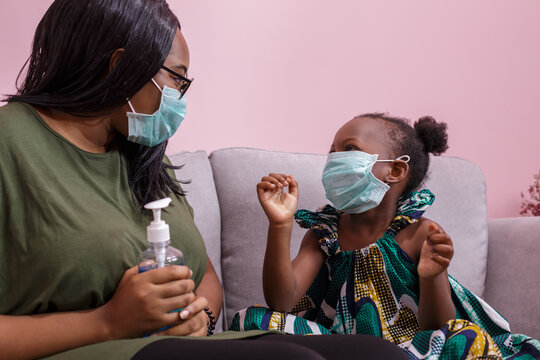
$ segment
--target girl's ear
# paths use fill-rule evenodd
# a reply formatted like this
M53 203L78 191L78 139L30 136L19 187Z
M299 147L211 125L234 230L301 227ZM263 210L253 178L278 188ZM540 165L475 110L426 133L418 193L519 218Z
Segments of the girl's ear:
M402 182L401 181L406 178L409 172L409 167L408 163L402 160L394 160L390 165L390 171L385 178L385 182L389 184Z

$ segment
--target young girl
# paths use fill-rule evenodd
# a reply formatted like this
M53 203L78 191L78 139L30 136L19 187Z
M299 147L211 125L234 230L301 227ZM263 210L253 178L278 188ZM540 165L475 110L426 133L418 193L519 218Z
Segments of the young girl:
M428 117L422 118L411 127L407 120L379 114L366 114L349 121L336 134L321 178L330 203L316 211L296 210L299 186L291 175L269 173L257 186L259 200L269 220L268 238L263 270L263 285L265 298L270 309L256 306L245 309L236 314L231 328L238 330L261 329L276 329L292 334L366 334L381 337L400 346L411 359L508 358L527 358L540 356L540 342L523 335L510 335L507 321L490 307L446 273L453 255L452 241L440 226L421 215L434 202L434 195L427 189L417 191L425 178L429 164L429 153L439 155L447 149L446 125ZM291 263L289 255L293 217L303 227L309 229L303 238L298 255Z

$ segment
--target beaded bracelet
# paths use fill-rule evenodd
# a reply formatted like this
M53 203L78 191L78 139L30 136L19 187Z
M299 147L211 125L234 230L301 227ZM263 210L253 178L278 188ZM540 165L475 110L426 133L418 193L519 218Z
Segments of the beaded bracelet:
M213 331L214 333L216 323L215 318L212 311L207 307L204 310L207 315L209 319L209 320L207 323L208 330L207 332L207 336L213 335Z

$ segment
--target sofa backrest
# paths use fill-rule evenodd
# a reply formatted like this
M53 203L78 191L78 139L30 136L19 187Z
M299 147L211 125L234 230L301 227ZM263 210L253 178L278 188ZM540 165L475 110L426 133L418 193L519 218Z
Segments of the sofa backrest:
M328 202L325 198L322 184L320 180L327 155L290 153L244 148L229 148L215 151L209 155L209 165L204 152L184 153L171 156L173 164L185 164L184 168L176 172L179 179L192 178L192 183L184 187L188 192L187 198L195 211L195 221L204 237L212 261L221 272L221 278L224 290L225 322L228 326L236 310L255 304L265 304L262 288L262 265L266 243L267 221L256 196L256 185L262 177L271 172L291 174L298 180L300 193L299 208L314 209ZM455 254L450 267L450 273L478 296L483 296L487 255L487 222L484 178L479 168L467 160L450 157L432 157L430 169L430 177L425 187L430 188L436 196L435 204L426 212L426 216L439 223L454 240ZM305 230L295 225L292 236L291 257L296 255ZM216 261L221 258L221 267ZM219 244L221 253L217 255Z
M175 172L178 180L190 180L189 184L181 185L186 192L186 198L194 210L194 220L204 240L208 255L221 282L221 218L220 209L214 182L212 170L206 151L197 151L193 152L182 152L169 156L172 164L183 167ZM222 313L217 322L216 327L217 332L221 331L224 317Z

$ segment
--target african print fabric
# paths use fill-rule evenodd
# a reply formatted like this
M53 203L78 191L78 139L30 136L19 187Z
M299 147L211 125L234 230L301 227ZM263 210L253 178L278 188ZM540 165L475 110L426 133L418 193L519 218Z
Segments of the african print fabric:
M418 323L419 281L415 264L396 242L395 237L399 231L408 225L418 221L424 212L434 202L434 196L428 189L412 193L399 201L395 218L383 236L374 243L362 249L350 251L341 250L338 241L337 224L341 212L328 205L316 211L298 210L294 216L301 227L312 229L318 237L320 246L327 256L325 263L307 293L290 313L276 312L261 306L254 306L242 310L235 315L230 329L239 331L255 329L278 330L291 334L364 334L378 336L395 343L405 351L410 359L540 359L540 342L523 334L511 334L508 322L484 301L465 288L449 275L449 281L456 310L456 320L451 320L438 330L420 331Z

